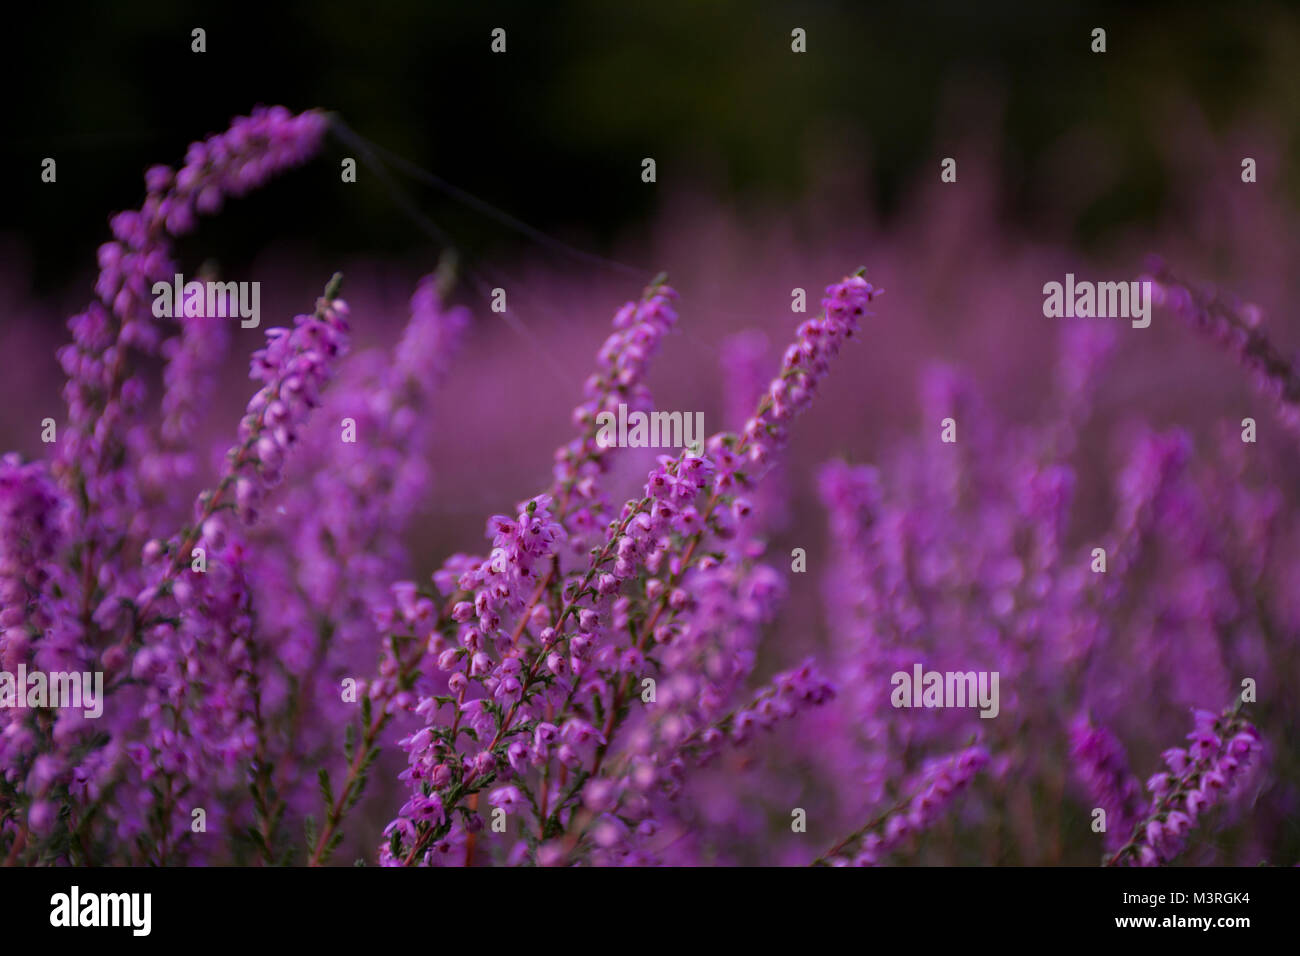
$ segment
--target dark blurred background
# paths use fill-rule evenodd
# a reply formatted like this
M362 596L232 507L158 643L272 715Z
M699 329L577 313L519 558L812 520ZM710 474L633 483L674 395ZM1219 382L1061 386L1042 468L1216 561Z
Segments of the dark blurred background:
M760 2L753 0L442 2L202 4L142 0L128 4L35 7L8 30L9 109L0 235L21 236L37 296L87 274L111 211L139 206L145 166L180 161L186 143L225 126L257 103L335 109L358 133L545 231L598 253L651 218L666 188L701 182L713 195L773 205L807 192L829 156L870 152L872 172L856 187L885 217L895 210L901 185L939 159L964 123L988 125L993 102L997 127L983 131L995 148L1006 217L1032 229L1062 215L1047 186L1063 132L1082 127L1106 143L1104 188L1054 226L1084 248L1161 211L1167 161L1151 142L1172 87L1213 126L1257 114L1291 134L1280 153L1300 156L1300 21L1294 4L1074 4L946 3ZM356 188L337 189L339 160L350 152L334 142L328 158L248 201L250 212L219 217L203 226L203 250L233 266L254 255L248 223L274 223L274 237L310 244L320 256L363 250L386 255L430 242L364 166ZM437 191L407 184L414 203L470 255L487 261L512 254L520 237ZM57 158L59 189L42 188L38 172L43 156ZM640 182L640 160L658 160L658 189ZM507 54L492 55L489 34L497 26L507 29ZM1108 53L1090 53L1090 30L1106 28ZM1300 169L1281 170L1289 197L1300 196ZM791 53L792 28L807 30L808 53ZM190 52L192 28L207 30L207 53ZM967 94L983 106L966 111Z

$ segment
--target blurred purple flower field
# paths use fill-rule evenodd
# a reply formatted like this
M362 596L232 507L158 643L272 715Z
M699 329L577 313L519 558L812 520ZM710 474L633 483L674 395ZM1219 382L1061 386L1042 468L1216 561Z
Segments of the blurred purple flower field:
M1300 366L1297 362L1300 232L1258 131L1242 130L1261 181L1244 185L1235 162L1247 152L1180 117L1160 139L1182 172L1168 221L1092 252L1004 227L990 157L977 141L964 148L959 184L926 174L887 223L854 191L856 159L825 157L821 191L779 210L731 209L700 193L677 195L652 235L626 240L620 257L665 270L667 278L519 262L500 280L451 259L322 263L303 250L268 245L247 277L227 276L177 243L215 215L240 217L240 198L330 150L330 118L271 108L191 147L180 168L151 167L141 209L115 215L94 276L56 303L30 295L18 244L0 281L0 447L15 450L0 463L0 855L7 864L762 865L1294 865L1300 858L1300 701ZM1115 318L1045 318L1043 285L1066 276L1150 283L1151 327ZM153 286L178 274L208 282L252 277L261 285L260 328L206 312L158 317ZM707 439L700 449L607 447L599 423L618 407L702 412ZM102 675L102 706L28 706L22 674ZM1065 151L1053 202L1075 209L1105 175ZM510 302L503 315L488 304L495 285Z

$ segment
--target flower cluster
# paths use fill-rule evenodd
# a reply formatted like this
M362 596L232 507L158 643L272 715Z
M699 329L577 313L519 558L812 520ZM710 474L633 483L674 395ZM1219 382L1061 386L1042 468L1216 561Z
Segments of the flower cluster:
M96 303L69 321L72 343L60 351L69 419L57 442L51 482L40 465L5 464L6 565L23 571L5 585L6 658L47 672L102 672L107 697L101 725L86 718L83 710L5 710L3 827L15 857L24 852L36 860L154 862L212 858L197 847L194 811L217 826L243 813L229 794L247 792L247 765L259 755L257 709L259 656L248 586L249 556L237 529L228 527L221 512L232 507L251 520L258 496L280 478L280 463L346 345L346 305L329 291L313 316L300 316L293 330L273 330L253 369L263 388L253 397L220 483L198 499L193 525L177 534L169 516L176 501L175 478L196 468L192 430L222 353L227 334L207 315L187 320L177 335L156 320L150 302L154 282L173 279L171 240L194 230L198 215L216 213L226 196L241 196L316 152L326 127L323 115L273 108L236 120L229 130L192 146L181 169L150 168L142 209L112 218L113 240L100 248ZM144 374L131 363L137 352L164 357L162 417L157 426L146 423Z
M1190 743L1186 748L1171 748L1161 755L1168 769L1153 775L1146 785L1151 795L1150 804L1132 830L1128 841L1109 858L1109 864L1152 866L1171 860L1181 853L1193 828L1217 805L1233 798L1247 781L1262 749L1259 733L1241 714L1239 705L1219 715L1201 709L1194 713L1194 729L1186 736Z
M753 566L747 548L729 546L753 509L742 492L754 486L784 440L784 427L803 407L877 291L859 275L828 288L823 316L804 323L779 372L741 435L718 433L703 452L662 457L647 479L641 499L628 500L586 562L566 568L560 559L565 527L548 494L525 503L516 519L498 516L488 523L494 551L481 563L459 558L454 585L449 567L432 578L450 609L446 629L455 641L432 634L425 643L445 678L445 692L426 695L415 705L427 725L402 740L410 764L402 776L412 795L387 829L380 860L391 865L474 859L480 792L508 778L512 788L490 791L513 809L525 797L523 836L506 857L556 863L592 856L598 862L641 863L657 859L654 840L672 814L659 804L679 792L687 758L726 739L743 744L756 728L828 700L833 688L808 665L779 677L748 706L731 706L753 664L752 631L739 622L761 623L778 588L769 569ZM650 342L667 329L664 304L674 294L657 282L615 316L615 331L599 358L604 364L627 339L622 330ZM591 430L595 406L611 375L599 375L588 384L589 401L574 417ZM636 360L611 377L622 385L636 381L645 370L638 350ZM559 455L562 465L578 455L592 456L584 436ZM561 468L556 479L571 480L572 472Z
M60 351L68 410L50 463L0 457L0 861L23 864L325 864L353 851L385 866L988 863L1251 861L1293 852L1284 821L1294 808L1294 764L1264 746L1300 712L1283 694L1254 710L1257 678L1293 665L1300 618L1300 534L1285 489L1233 440L1215 448L1188 428L1129 425L1104 452L1097 422L1117 337L1096 322L1064 327L1052 395L1036 413L1012 420L960 369L936 364L919 381L923 431L882 442L869 461L805 460L794 423L827 389L880 292L860 271L832 284L782 353L754 330L727 335L720 353L730 429L656 459L602 442L597 420L621 407L652 411L651 364L678 328L678 295L661 275L617 311L571 419L575 432L542 467L536 493L486 518L478 553L457 550L459 531L417 521L456 455L441 444L443 387L474 328L468 310L451 305L448 266L417 282L402 331L389 346L353 353L353 338L374 340L373 314L352 316L335 275L310 313L267 331L249 366L255 389L237 425L212 445L200 428L238 333L216 316L160 323L147 303L154 282L173 278L174 238L322 147L325 115L261 109L190 149L180 169L150 168L142 209L113 217L93 304L69 323L72 342ZM1157 298L1228 345L1291 414L1297 376L1245 306L1197 291L1154 265ZM13 672L101 673L103 710L19 704ZM1127 763L1182 735L1189 708L1195 727L1142 792ZM938 699L892 693L895 677L947 675ZM418 565L427 542L448 545L441 565ZM827 526L800 520L819 491ZM151 403L146 386L160 358L162 394ZM1218 716L1197 708L1235 696L1240 702Z
M217 213L227 196L241 196L261 186L281 170L300 164L317 151L328 123L318 111L294 115L279 106L236 119L228 131L191 145L181 169L152 166L145 175L147 194L141 209L119 213L110 220L114 239L99 248L98 301L68 321L73 341L59 352L68 381L64 391L70 422L58 449L57 468L64 482L75 486L86 504L82 509L85 561L96 562L95 553L116 550L131 518L142 510L136 476L151 447L128 446L126 429L141 409L145 394L144 377L130 372L129 357L133 349L154 354L168 338L167 330L156 322L152 305L154 283L171 282L175 273L171 240L194 231L198 216ZM171 361L188 356L192 351L172 349ZM182 376L172 373L169 383L174 388ZM179 395L171 400L175 408L185 404Z

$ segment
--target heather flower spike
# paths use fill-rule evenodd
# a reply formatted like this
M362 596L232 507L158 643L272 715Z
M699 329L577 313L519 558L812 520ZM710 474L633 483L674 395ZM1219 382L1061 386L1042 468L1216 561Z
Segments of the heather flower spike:
M1191 832L1209 812L1238 793L1249 777L1262 749L1259 732L1243 717L1241 701L1218 716L1208 711L1196 711L1193 730L1186 735L1191 745L1164 752L1169 771L1156 774L1147 783L1151 799L1141 818L1133 827L1127 842L1106 860L1108 865L1129 865L1152 866L1170 862L1185 849Z
M1282 422L1294 432L1300 433L1300 362L1286 358L1261 328L1261 313L1257 306L1241 302L1232 295L1194 288L1176 276L1162 260L1153 256L1142 279L1152 284L1154 302L1169 309L1195 329L1208 336L1237 359L1250 374L1255 388L1275 402Z
M619 730L631 719L633 691L644 673L686 688L709 658L658 651L671 643L674 650L716 634L712 629L693 639L692 615L707 578L744 571L700 552L706 535L725 543L735 536L728 510L741 490L755 483L783 442L785 425L808 401L830 362L856 328L876 290L857 274L827 290L822 317L803 323L780 371L742 435L716 435L703 453L667 458L649 476L641 500L628 500L588 559L564 581L557 547L568 535L547 494L521 504L518 516L492 518L488 530L496 555L455 582L467 597L452 603L447 644L439 643L438 665L447 675L448 696L427 698L418 705L429 724L407 739L410 799L387 829L380 860L393 864L432 863L454 858L474 859L478 793L509 774L530 800L531 828L547 862L556 863L591 854L596 860L642 858L640 842L661 826L650 796L673 779L660 774L681 762L693 726L703 743L725 733L741 744L756 716L763 724L803 703L822 704L832 691L806 667L738 713L720 722L722 707L681 714L667 739L642 730L620 747ZM675 317L665 303L676 294L656 279L641 300L621 309L600 360L616 377L598 373L587 385L592 400L574 418L590 431L596 409L618 397L643 373L643 353ZM579 440L560 457L562 491L573 487L573 462L602 462L605 457ZM595 803L602 811L579 805L589 781L611 780L613 789ZM556 612L533 617L549 589ZM737 693L736 682L714 686L712 696ZM733 552L730 562L745 562L744 552Z
M971 783L976 774L988 763L989 755L982 747L972 747L932 763L926 768L921 780L911 797L890 809L840 841L815 861L812 865L875 865L890 852L908 840L923 833Z

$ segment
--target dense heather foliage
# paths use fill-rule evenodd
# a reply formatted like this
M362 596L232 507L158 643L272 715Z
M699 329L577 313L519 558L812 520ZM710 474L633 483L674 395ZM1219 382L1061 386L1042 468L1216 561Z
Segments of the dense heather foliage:
M1300 551L1292 488L1264 479L1235 432L1210 445L1177 428L1138 427L1120 435L1124 464L1100 493L1081 448L1118 333L1106 322L1063 324L1053 398L1028 422L1005 422L962 370L937 365L920 382L924 429L866 462L826 461L815 475L830 547L796 557L769 544L792 524L790 436L828 378L890 310L862 269L826 287L816 318L798 317L779 356L755 333L728 339L719 369L737 430L661 457L626 501L617 462L628 453L598 441L601 412L655 408L646 376L665 338L678 330L677 293L661 277L617 311L573 417L574 439L555 453L552 480L506 514L485 515L484 545L410 581L409 529L444 455L422 423L461 398L439 388L472 330L468 312L448 303L445 271L417 284L404 331L388 350L348 353L355 324L334 278L312 312L271 330L251 361L254 390L223 467L193 503L178 492L208 461L197 434L231 340L228 318L155 319L150 289L177 273L171 244L224 204L316 154L329 127L325 115L262 109L188 151L181 169L150 168L141 210L114 216L93 304L69 322L72 341L61 350L67 408L49 461L0 460L0 671L104 672L103 712L0 707L0 858L11 864L329 863L345 839L377 864L1084 863L1291 863L1300 768L1289 748L1300 710L1288 683L1300 675ZM1190 286L1156 261L1148 266L1157 304L1225 345L1294 428L1300 403L1300 376L1261 329L1258 309ZM890 675L921 670L997 672L1001 699L986 720L972 707L899 708ZM819 580L821 619L782 613L794 577ZM148 403L143 358L162 361L162 398ZM383 821L367 811L366 792L391 800ZM1078 517L1107 499L1108 526ZM958 440L941 442L939 422L952 418Z

